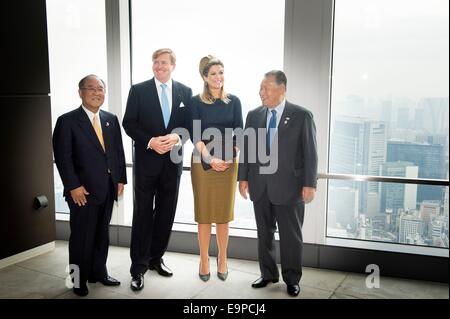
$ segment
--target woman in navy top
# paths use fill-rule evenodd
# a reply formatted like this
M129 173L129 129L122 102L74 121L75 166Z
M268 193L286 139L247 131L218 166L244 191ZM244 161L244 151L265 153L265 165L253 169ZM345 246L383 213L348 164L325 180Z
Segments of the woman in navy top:
M238 128L243 128L242 110L240 100L236 96L226 93L224 89L224 64L215 57L208 56L201 59L199 69L201 75L204 82L204 88L202 93L192 98L191 104L193 121L201 121L201 133L212 129L215 133L213 139L209 136L193 136L194 150L191 163L191 175L194 197L195 220L198 224L200 255L199 277L205 282L210 279L209 260L209 249L212 223L216 223L216 236L218 249L217 266L217 275L222 280L226 280L228 274L227 263L227 254L229 222L234 219L234 206L237 178L238 164L236 159L237 149L234 142L235 138L233 131Z

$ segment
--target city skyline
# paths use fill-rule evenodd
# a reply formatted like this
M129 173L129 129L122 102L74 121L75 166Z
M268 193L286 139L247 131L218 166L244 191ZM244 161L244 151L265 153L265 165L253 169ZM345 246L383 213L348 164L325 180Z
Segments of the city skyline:
M348 103L343 109L334 106L330 142L329 173L354 174L395 177L437 179L448 180L449 163L448 142L448 97L439 98L421 97L412 104L413 100L405 97L371 99L354 94L350 94L345 98ZM345 181L330 181L328 221L327 232L329 236L440 247L448 247L448 187L443 187L409 184ZM364 110L366 116L351 115L347 110ZM430 213L424 213L430 205L436 208ZM367 111L374 107L377 112Z

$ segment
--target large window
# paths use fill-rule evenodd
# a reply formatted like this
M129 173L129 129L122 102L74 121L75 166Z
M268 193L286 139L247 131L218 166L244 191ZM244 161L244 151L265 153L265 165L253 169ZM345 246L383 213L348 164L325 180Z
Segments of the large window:
M236 0L222 1L201 0L188 2L181 0L167 1L157 8L154 2L145 0L132 0L132 82L137 83L153 77L151 55L158 48L171 47L177 55L177 65L173 74L173 78L193 88L194 95L200 93L203 83L198 70L199 61L203 56L211 54L221 59L225 65L225 84L227 91L239 97L242 101L244 121L248 111L260 105L259 86L264 73L270 70L283 68L284 41L284 20L285 14L284 1L274 0L262 0L257 2ZM185 172L182 179L176 221L194 223L193 208L193 196L189 173ZM239 194L236 194L235 219L231 226L254 229L255 225L251 202L242 200ZM185 151L184 166L190 166L190 157L193 146L189 142ZM125 214L131 214L132 208L126 207Z
M422 0L335 0L335 14L330 148L329 173L422 179L449 180L449 92L449 35L448 0ZM448 237L449 220L448 205L448 187L396 183L370 182L353 182L334 180L329 185L327 236L449 248Z
M81 101L78 95L78 83L80 79L89 74L96 74L107 82L106 34L105 11L105 0L47 0L47 14L51 91L52 121L52 129L58 117L62 114L74 109L80 105ZM62 195L63 191L63 186L55 165L55 199L57 212L70 212ZM101 109L109 110L107 98Z

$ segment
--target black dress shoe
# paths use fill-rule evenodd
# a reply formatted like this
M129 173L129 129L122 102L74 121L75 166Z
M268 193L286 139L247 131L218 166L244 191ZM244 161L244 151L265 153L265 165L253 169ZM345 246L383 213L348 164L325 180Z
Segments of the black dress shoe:
M280 280L278 279L267 280L261 277L255 281L253 282L252 287L255 288L261 288L265 287L270 283L276 283Z
M94 283L99 282L106 286L116 286L120 285L120 281L119 281L112 277L108 276L107 277L100 279L89 279L88 282L90 283Z
M142 274L132 275L132 280L130 286L133 291L138 291L143 289L144 285L144 275Z
M171 270L166 266L165 265L162 259L161 259L160 263L151 265L149 265L149 269L152 270L156 270L159 275L166 277L171 277L173 274Z
M295 285L287 285L287 290L288 294L295 297L299 295L300 291L300 286L297 284L293 284Z
M73 290L74 294L78 295L79 296L83 297L87 295L88 295L88 289L86 285L82 286L78 287L80 288L75 288L74 286Z

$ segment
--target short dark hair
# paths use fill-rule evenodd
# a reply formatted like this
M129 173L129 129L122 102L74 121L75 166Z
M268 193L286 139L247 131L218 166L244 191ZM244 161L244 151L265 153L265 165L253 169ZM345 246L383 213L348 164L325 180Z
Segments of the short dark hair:
M283 86L287 87L287 78L284 72L280 70L274 70L267 72L265 75L266 79L268 77L274 77L277 85L285 85Z
M84 87L86 82L89 78L94 77L101 81L104 87L105 88L106 88L106 84L105 83L101 78L96 75L92 74L90 74L81 79L78 84L79 89L85 88Z

